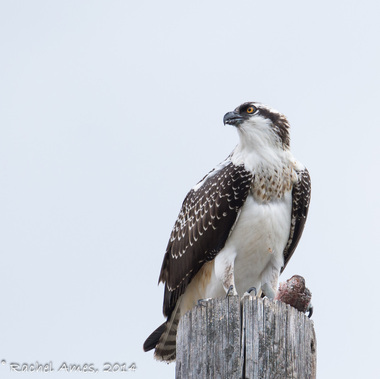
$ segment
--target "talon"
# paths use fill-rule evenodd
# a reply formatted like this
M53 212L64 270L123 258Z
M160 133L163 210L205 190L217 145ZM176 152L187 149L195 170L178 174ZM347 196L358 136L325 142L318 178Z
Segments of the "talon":
M311 303L308 307L307 311L305 312L308 312L308 318L312 318L311 317L313 313L313 307Z
M197 302L198 306L201 306L206 307L207 305L207 303L210 299L211 301L211 298L207 298L205 299L199 299Z
M257 296L257 291L256 287L250 287L247 291L248 295L249 294L254 290L255 295L253 296Z
M232 285L230 285L228 290L226 294L226 297L231 296L235 295L234 294L234 286Z

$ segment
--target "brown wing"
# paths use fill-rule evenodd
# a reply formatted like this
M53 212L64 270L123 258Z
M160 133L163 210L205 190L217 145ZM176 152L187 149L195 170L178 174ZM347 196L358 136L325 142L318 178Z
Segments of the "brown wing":
M308 170L306 168L301 171L297 171L298 181L294 186L292 192L292 209L291 228L288 242L284 250L284 265L281 271L282 273L295 250L301 237L305 224L308 212L311 193L311 182Z
M193 189L187 194L171 234L162 266L159 281L165 283L165 288L163 310L164 315L169 317L178 299L184 292L187 286L205 262L212 260L224 246L226 241L235 222L240 209L247 197L253 176L242 166L235 166L230 162L211 172L199 183L200 187L196 191Z

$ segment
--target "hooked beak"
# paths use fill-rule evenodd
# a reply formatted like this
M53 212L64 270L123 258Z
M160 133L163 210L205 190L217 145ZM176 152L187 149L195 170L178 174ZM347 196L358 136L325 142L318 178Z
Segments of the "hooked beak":
M225 114L223 120L224 124L227 124L232 125L237 127L238 126L244 121L244 119L238 112L234 111L233 111Z

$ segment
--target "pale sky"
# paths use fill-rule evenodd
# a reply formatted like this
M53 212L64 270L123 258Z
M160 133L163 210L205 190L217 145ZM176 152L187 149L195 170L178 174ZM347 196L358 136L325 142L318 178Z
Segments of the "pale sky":
M380 329L377 300L380 245L377 216L380 211L378 192L379 180L380 26L378 1L225 1L129 1L125 0L1 1L0 6L0 273L1 302L0 367L0 378L93 377L56 371L63 364L92 364L101 371L105 362L137 365L137 371L114 374L98 372L96 378L174 378L175 366L154 361L152 352L144 353L141 347L146 337L165 320L162 315L163 288L157 281L168 238L186 193L205 174L228 155L238 141L236 130L222 123L223 115L245 101L262 101L285 114L291 123L291 151L309 169L312 180L312 202L303 238L280 280L284 281L294 274L302 275L313 294L314 320L317 337L318 378L380 378L380 367L378 363ZM55 372L48 374L10 373L9 362L34 363L52 362Z

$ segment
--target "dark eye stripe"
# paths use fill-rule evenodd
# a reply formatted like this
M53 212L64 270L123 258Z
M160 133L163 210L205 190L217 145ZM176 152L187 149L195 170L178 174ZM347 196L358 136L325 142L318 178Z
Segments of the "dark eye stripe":
M242 115L251 115L255 114L258 110L258 109L254 104L250 102L246 102L235 109L235 111Z

